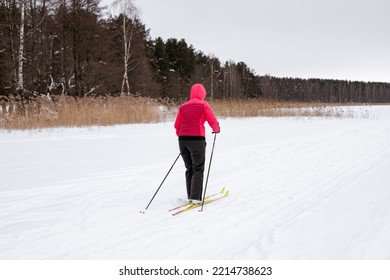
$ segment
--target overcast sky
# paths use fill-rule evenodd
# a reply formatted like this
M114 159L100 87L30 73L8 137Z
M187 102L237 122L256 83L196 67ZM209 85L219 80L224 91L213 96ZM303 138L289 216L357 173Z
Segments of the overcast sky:
M390 82L390 0L238 0L135 0L135 4L139 8L142 21L151 32L152 38L161 37L165 39L171 38L184 39L196 49L208 54L213 54L223 62L230 60L237 62L243 61L259 75L269 74L280 77L327 78L349 80Z

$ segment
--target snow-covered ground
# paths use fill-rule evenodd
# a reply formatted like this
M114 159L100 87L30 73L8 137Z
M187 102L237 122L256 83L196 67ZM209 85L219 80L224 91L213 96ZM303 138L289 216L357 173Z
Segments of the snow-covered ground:
M230 192L228 198L206 206L203 212L192 211L173 217L167 210L179 204L185 196L184 165L180 159L146 213L141 214L178 154L177 142L172 122L153 124L84 128L66 128L24 132L0 132L0 259L328 259L390 259L390 107L375 106L355 109L365 112L366 117L344 118L270 118L220 119L222 131L217 137L208 190L210 194L225 186ZM207 158L209 159L213 137L209 129Z

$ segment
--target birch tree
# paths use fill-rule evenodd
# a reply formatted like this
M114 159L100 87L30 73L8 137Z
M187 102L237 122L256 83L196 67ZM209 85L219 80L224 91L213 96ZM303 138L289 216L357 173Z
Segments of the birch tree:
M17 90L19 91L23 91L24 89L23 69L24 59L24 48L25 36L24 32L25 20L25 0L19 0L20 10L20 14L21 14L20 18L19 39L20 39L18 57L18 73Z
M216 61L216 58L214 54L210 54L209 56L209 60L208 60L210 68L210 88L211 86L210 94L210 98L213 99L214 95L214 69Z
M132 56L132 43L134 34L136 27L135 23L138 18L139 11L135 5L133 0L115 0L112 5L113 8L118 10L122 17L122 30L124 51L123 55L124 71L121 88L121 95L125 94L130 95L130 87L129 83L128 72L132 70L130 64L130 60ZM126 86L126 92L124 91Z
M226 89L226 97L227 99L237 97L237 93L239 92L239 89L237 81L239 80L239 74L237 69L237 65L231 60L230 60L225 63L225 69L224 69L226 73L225 81Z

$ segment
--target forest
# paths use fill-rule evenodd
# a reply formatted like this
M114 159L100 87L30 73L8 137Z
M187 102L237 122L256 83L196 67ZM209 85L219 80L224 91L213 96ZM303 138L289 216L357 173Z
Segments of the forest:
M268 75L259 75L244 62L220 61L216 54L205 54L183 39L171 38L164 40L160 37L151 39L150 32L140 18L138 10L132 0L116 0L112 2L119 14L114 16L106 7L102 7L99 0L0 0L0 100L4 104L11 100L29 100L41 96L52 98L56 96L68 96L76 98L131 95L166 100L182 100L187 98L190 86L194 83L203 83L208 91L208 99L247 99L258 98L296 102L381 103L390 102L390 83L385 83L322 79L305 79L289 77L275 77Z

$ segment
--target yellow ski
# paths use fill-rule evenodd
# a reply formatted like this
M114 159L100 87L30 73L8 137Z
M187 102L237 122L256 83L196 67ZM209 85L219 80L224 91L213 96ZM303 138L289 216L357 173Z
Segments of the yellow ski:
M227 197L229 192L227 191L223 188L219 193L212 195L206 198L204 202L204 205L211 203L216 201ZM174 216L191 210L202 206L202 203L197 203L199 204L190 204L185 207L185 208L178 211L174 213L171 214ZM223 195L219 196L217 196L221 194ZM214 198L211 198L212 197Z
M184 208L188 206L193 205L193 203L192 202L188 202L184 204L168 210L170 212L177 210L181 208ZM214 194L207 196L206 196L205 200L209 199L225 192L225 188L223 187L220 191Z

